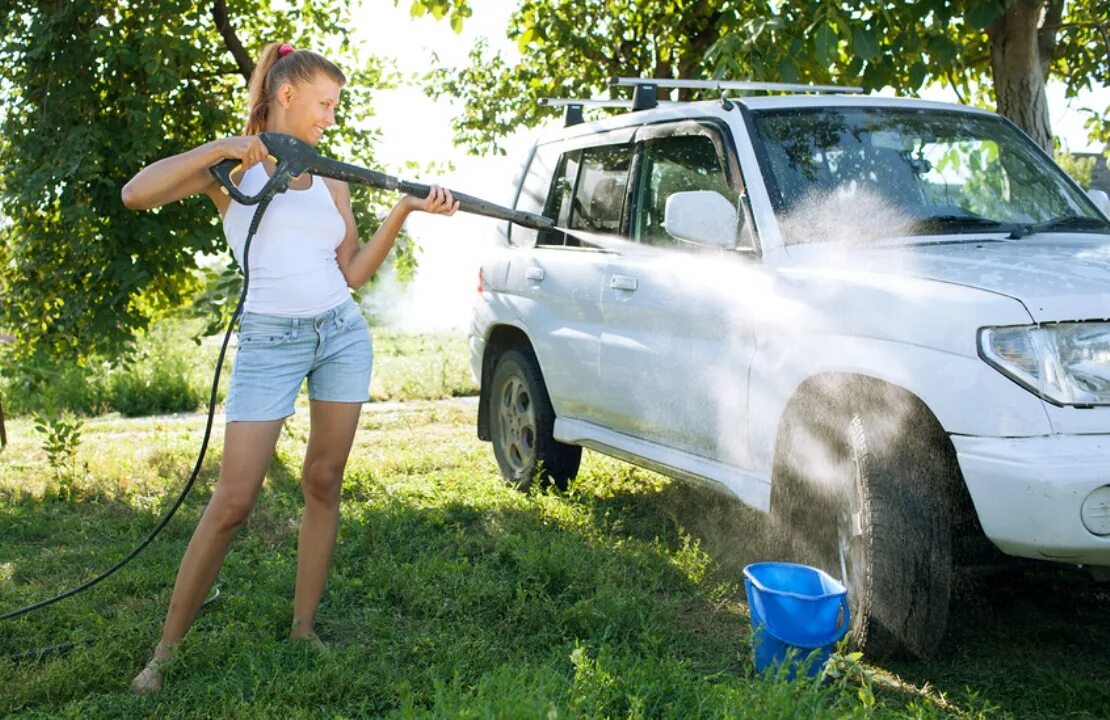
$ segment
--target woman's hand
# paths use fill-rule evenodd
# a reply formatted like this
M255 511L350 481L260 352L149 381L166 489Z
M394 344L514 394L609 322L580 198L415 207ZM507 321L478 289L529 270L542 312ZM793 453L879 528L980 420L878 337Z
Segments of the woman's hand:
M224 158L234 158L240 161L241 170L245 170L260 162L270 154L267 148L258 135L238 136L224 138L218 141L219 149Z
M453 215L459 209L459 203L452 198L451 192L437 185L432 185L426 198L419 198L408 194L397 204L407 212L416 211L421 211L449 216Z

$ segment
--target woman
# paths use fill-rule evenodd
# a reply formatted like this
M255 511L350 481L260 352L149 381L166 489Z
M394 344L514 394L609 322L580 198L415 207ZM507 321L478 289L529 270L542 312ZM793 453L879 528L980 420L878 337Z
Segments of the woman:
M452 216L458 208L450 193L436 186L426 199L402 197L368 243L360 246L346 183L305 175L291 181L287 192L274 196L249 249L250 286L239 331L238 349L228 395L223 459L215 491L192 537L179 568L163 632L152 659L131 683L134 692L153 693L162 690L162 663L186 633L217 576L231 540L252 509L285 419L291 415L301 381L308 378L311 428L301 476L305 508L300 530L291 638L323 646L312 629L336 543L341 483L363 401L367 401L371 366L371 343L367 324L348 291L364 284L385 260L409 212L418 210ZM225 158L239 159L243 171L235 178L244 193L255 194L274 170L258 131L288 133L314 146L335 122L335 110L346 78L336 66L318 54L275 42L263 50L249 86L249 115L244 136L223 138L156 162L140 171L122 190L123 203L131 209L149 209L200 193L207 194L219 211L227 239L241 265L247 229L255 209L231 201L207 169Z

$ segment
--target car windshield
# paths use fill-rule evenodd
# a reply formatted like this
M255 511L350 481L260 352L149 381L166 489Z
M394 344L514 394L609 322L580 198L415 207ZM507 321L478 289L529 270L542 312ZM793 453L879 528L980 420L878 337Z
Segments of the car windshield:
M834 240L873 240L895 236L995 232L1011 232L1018 236L1048 229L1107 232L1107 226L1092 204L1028 138L999 117L968 112L886 108L823 108L816 110L770 110L753 112L764 175L788 244Z

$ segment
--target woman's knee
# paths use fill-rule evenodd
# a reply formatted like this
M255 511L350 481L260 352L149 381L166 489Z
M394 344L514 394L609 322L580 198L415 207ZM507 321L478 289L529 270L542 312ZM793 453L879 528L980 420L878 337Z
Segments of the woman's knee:
M245 523L253 507L255 498L253 494L242 492L222 492L218 490L213 496L206 511L219 530L235 530Z
M343 465L332 462L319 460L306 462L302 479L302 487L306 499L328 505L338 505L343 474Z

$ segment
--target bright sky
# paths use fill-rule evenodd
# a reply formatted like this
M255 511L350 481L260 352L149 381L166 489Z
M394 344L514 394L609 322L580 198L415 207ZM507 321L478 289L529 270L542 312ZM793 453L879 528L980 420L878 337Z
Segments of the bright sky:
M452 100L433 102L416 86L378 93L375 100L376 122L384 134L377 156L396 172L406 160L426 164L433 161L452 161L456 170L440 177L404 177L412 181L436 182L452 189L505 205L511 204L513 180L527 151L535 131L522 131L506 141L507 157L472 157L454 146L449 122L457 110ZM497 220L460 213L449 219L418 214L410 217L406 228L422 244L421 267L413 284L403 290L389 282L377 296L376 309L397 324L415 330L467 327L480 258L491 242ZM421 75L432 69L435 56L443 67L462 67L477 38L486 37L492 49L502 49L510 59L518 57L516 47L503 36L516 0L484 0L472 3L476 13L465 22L462 34L454 34L448 23L427 17L414 19L409 16L410 0L401 0L396 8L391 0L363 0L364 9L354 15L363 21L355 31L377 55L395 59L403 76ZM1067 104L1061 85L1051 85L1048 92L1053 129L1072 151L1096 151L1087 139L1083 125L1086 115L1077 108L1090 107L1101 110L1110 105L1110 88L1101 88ZM926 95L932 99L959 102L953 92L939 89Z

